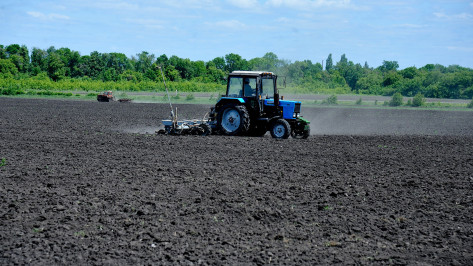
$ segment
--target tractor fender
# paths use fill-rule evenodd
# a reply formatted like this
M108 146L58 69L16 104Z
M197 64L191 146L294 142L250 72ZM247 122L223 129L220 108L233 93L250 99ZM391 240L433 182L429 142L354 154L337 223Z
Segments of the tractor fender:
M245 104L245 102L243 98L237 98L223 97L216 103L215 108L215 110L218 112L221 107L228 104L241 105Z
M282 117L278 116L275 116L271 118L268 118L268 124L272 124L273 123Z

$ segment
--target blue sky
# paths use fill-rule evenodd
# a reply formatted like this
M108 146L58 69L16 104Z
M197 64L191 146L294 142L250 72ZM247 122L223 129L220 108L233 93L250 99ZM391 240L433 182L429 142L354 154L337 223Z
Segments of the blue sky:
M384 1L366 0L164 0L157 1L144 0L0 0L0 44L7 45L16 43L30 48L67 47L86 55L93 51L104 53L113 52L123 53L130 57L144 50L157 56L164 54L205 61L231 53L236 53L247 59L261 57L267 52L274 52L279 58L291 61L303 60L321 63L331 52L336 63L344 53L349 60L363 65L366 60L371 67L377 67L385 60L399 61L400 69L411 66L421 67L429 63L438 63L446 66L454 64L473 68L473 0L388 0Z

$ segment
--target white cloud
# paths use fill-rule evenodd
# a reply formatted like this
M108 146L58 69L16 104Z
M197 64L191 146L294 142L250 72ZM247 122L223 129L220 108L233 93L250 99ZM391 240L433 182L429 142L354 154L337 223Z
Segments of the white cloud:
M139 8L139 6L135 4L133 4L123 1L103 0L96 0L98 1L93 1L93 6L104 9L109 9L128 10L135 10Z
M236 30L242 29L246 27L247 26L243 23L237 20L228 20L224 21L220 21L213 23L207 23L205 24L214 27L229 29Z
M226 21L221 21L216 23L217 27L218 26L235 29L240 29L246 26L245 24L237 20L230 20Z
M436 17L440 19L455 20L473 20L473 15L468 13L463 13L450 15L443 13L437 12L432 14Z
M169 6L176 8L211 8L217 6L219 2L215 0L182 0L178 1L174 0L162 0L163 4Z
M162 21L153 19L126 19L127 22L134 23L140 25L144 27L155 29L163 29L165 28L164 24L166 24Z
M398 27L405 28L418 29L427 27L425 25L411 24L401 24L399 25L398 26Z
M46 14L40 12L30 11L26 13L35 18L42 20L68 20L71 18L68 16L54 13Z
M462 47L454 46L450 46L446 48L449 50L457 51L466 52L473 52L473 48L471 47Z
M266 3L272 6L279 7L284 7L298 9L303 9L303 10L322 7L327 7L348 8L351 4L351 0L268 0Z
M227 0L227 2L234 6L241 8L249 9L250 8L254 8L258 6L259 6L258 1L256 0Z

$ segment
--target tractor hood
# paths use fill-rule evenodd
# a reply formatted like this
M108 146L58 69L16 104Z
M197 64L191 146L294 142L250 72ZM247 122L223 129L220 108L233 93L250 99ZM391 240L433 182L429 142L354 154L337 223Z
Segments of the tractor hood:
M294 114L296 113L300 113L301 106L301 102L300 101L296 101L280 100L279 102L279 106L283 108L283 118L286 119L295 119ZM264 105L269 106L274 106L274 99L268 99L264 100Z

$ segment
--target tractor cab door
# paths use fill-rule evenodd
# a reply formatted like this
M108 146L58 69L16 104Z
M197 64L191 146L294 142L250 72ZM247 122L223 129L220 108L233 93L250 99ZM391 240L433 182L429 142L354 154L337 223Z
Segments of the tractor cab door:
M265 101L268 102L268 101L274 103L274 95L275 91L276 81L273 77L266 77L262 76L260 82L261 84L259 92L260 92L260 108L263 113L265 107L264 105Z
M242 98L256 98L256 87L257 89L256 77L240 77L236 76L234 77L230 77L230 79L228 83L227 96L227 97Z

